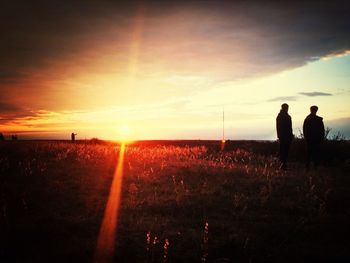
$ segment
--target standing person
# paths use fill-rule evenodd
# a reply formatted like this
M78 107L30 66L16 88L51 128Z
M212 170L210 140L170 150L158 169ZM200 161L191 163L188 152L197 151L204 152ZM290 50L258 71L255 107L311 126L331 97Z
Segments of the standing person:
M277 136L279 140L280 148L279 150L280 166L281 169L286 170L287 168L287 162L289 149L293 138L292 127L292 121L291 117L288 113L289 105L285 103L281 105L281 109L276 119L276 122Z
M71 138L72 142L75 142L75 136L78 134L74 133L71 133Z
M322 117L316 115L318 108L317 106L310 106L310 114L305 118L303 126L303 131L304 137L306 141L307 147L307 153L306 168L309 168L311 160L313 161L315 168L318 166L320 157L320 144L324 141L325 133L324 125Z

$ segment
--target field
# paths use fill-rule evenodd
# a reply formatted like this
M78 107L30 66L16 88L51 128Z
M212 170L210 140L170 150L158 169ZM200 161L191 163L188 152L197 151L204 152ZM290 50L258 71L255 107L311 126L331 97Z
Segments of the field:
M328 142L324 147L324 162L318 169L304 170L303 146L301 141L296 141L291 150L289 171L279 171L276 156L278 145L274 142L228 142L224 151L220 151L220 143L213 141L189 141L171 142L154 141L134 143L126 146L124 158L124 171L114 253L114 262L350 262L350 191L349 142ZM90 142L38 141L0 141L0 262L93 262L100 229L121 146L117 144L94 141Z

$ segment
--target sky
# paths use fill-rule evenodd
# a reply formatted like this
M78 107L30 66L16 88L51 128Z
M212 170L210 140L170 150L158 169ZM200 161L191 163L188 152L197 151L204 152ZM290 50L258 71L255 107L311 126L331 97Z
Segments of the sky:
M350 4L346 1L143 1L123 3L105 0L45 1L31 1L1 0L0 8L0 131L7 136L16 133L20 138L33 139L69 139L72 131L77 133L77 139L94 138L113 140L126 136L135 139L221 139L223 128L223 110L225 114L225 139L276 140L275 120L282 103L288 103L293 122L293 133L298 136L304 119L309 113L310 106L319 105L318 114L324 118L325 126L350 138Z

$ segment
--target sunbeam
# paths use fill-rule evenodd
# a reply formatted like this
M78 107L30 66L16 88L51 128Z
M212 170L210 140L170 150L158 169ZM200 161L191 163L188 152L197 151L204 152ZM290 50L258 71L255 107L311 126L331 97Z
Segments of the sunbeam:
M131 37L129 55L128 76L128 80L129 88L133 88L136 74L137 75L140 52L140 47L143 29L144 23L144 12L142 6L140 6L136 16L134 20L134 24L132 33Z
M120 149L118 161L114 174L112 183L107 203L98 238L97 243L95 254L95 262L112 262L113 258L115 245L115 241L117 230L118 217L120 204L121 191L123 174L123 165L125 149L125 142L122 142Z

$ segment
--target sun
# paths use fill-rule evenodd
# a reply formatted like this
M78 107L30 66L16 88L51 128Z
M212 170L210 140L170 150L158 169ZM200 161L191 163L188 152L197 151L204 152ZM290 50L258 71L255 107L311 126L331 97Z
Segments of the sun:
M124 124L119 127L119 140L125 142L130 142L131 140L131 132L129 126Z
M122 125L120 128L120 133L122 136L126 136L130 134L130 131L129 126L125 125Z

